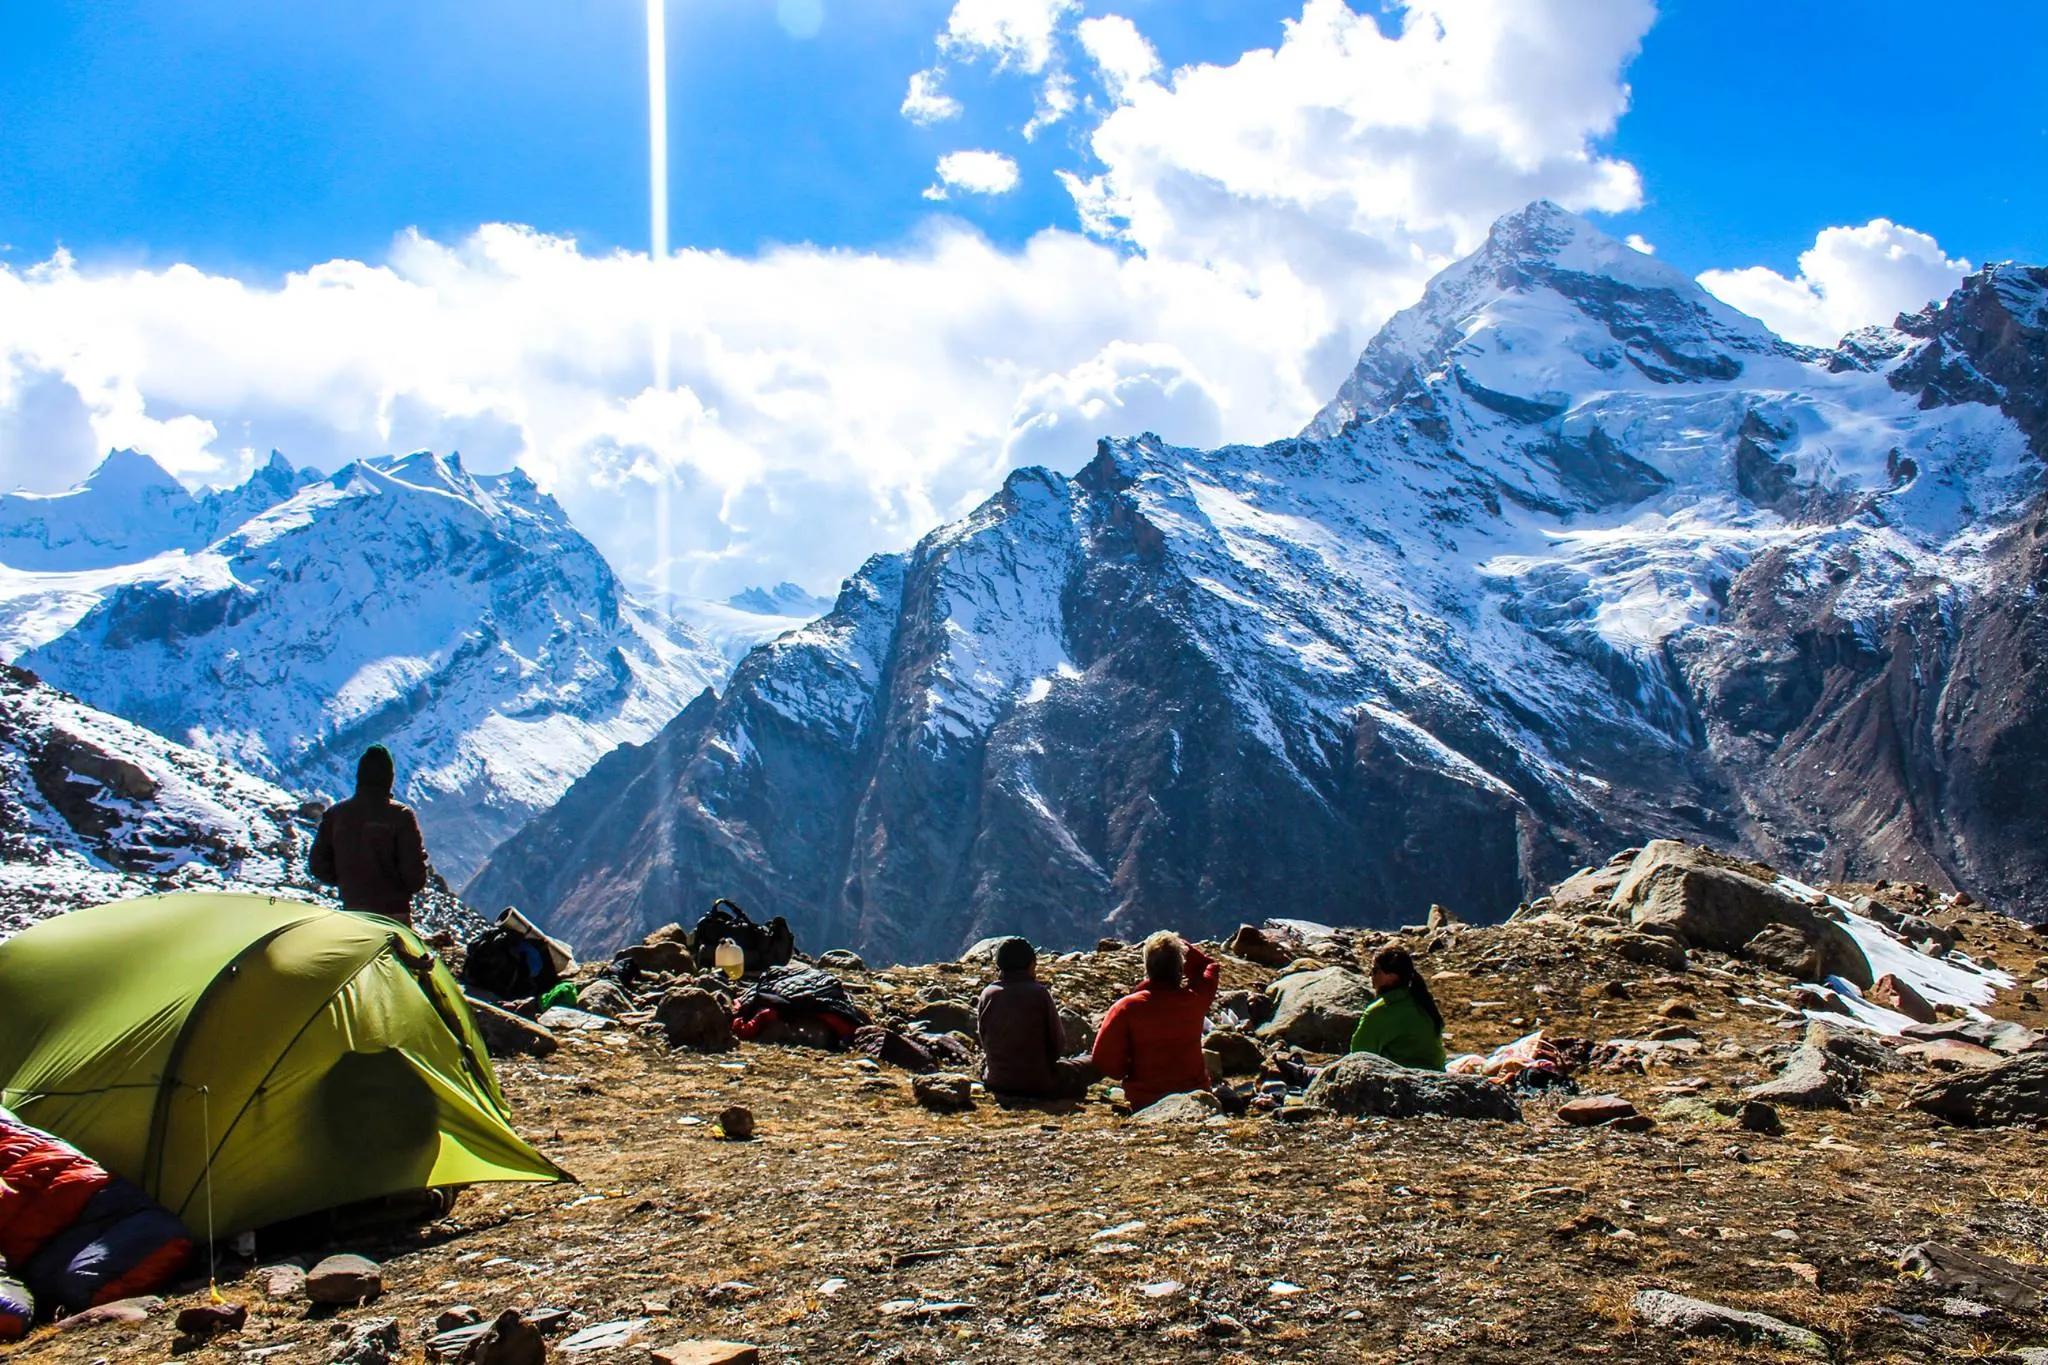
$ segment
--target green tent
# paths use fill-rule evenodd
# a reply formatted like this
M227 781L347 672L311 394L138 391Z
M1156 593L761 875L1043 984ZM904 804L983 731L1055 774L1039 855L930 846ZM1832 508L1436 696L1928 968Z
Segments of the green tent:
M0 944L0 1106L70 1142L142 1188L203 1234L210 1224L218 1237L356 1201L441 1185L564 1179L564 1174L515 1134L485 1049L455 980L412 931L384 917L244 894L172 894L95 907L54 918Z

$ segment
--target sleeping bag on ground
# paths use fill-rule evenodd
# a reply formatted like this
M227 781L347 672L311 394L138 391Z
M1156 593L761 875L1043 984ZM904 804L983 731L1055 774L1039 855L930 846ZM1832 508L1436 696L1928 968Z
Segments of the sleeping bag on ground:
M25 1286L14 1280L0 1276L0 1343L18 1340L26 1334L34 1318L34 1303Z
M37 1308L49 1315L70 1312L161 1288L179 1273L192 1251L193 1241L182 1223L131 1183L114 1176L64 1141L26 1124L0 1108L0 1259L26 1286ZM0 1290L0 1326L6 1318L5 1293Z

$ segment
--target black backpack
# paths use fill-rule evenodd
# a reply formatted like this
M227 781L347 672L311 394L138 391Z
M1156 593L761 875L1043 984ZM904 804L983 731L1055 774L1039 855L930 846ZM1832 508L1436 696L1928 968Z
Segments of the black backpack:
M462 981L468 985L503 1000L524 999L542 994L560 980L549 954L529 938L502 924L489 928L467 945Z
M783 916L774 917L764 926L753 921L746 911L731 900L720 898L698 923L689 938L694 959L701 970L715 967L716 948L723 941L729 938L743 950L746 973L754 975L789 963L796 949L794 935Z

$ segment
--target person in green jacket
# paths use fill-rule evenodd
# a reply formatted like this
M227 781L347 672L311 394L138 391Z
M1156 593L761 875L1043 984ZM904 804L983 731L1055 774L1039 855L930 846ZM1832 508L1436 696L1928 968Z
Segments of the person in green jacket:
M1401 1065L1419 1069L1442 1071L1446 1065L1442 1015L1408 950L1391 945L1379 951L1372 964L1371 983L1377 996L1361 1017L1350 1044L1350 1052L1373 1052Z

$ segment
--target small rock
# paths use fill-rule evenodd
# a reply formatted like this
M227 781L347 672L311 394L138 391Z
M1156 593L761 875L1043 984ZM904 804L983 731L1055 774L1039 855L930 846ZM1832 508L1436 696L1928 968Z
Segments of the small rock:
M1968 1252L1943 1243L1927 1242L1908 1247L1901 1257L1900 1270L1918 1276L1938 1288L1952 1290L2023 1312L2034 1312L2048 1302L2048 1276L2037 1267L2023 1266L2005 1259Z
M1647 1032L1645 1036L1647 1041L1664 1042L1687 1040L1697 1041L1699 1037L1698 1033L1687 1025L1674 1023L1658 1027Z
M963 1316L973 1311L973 1304L962 1301L937 1301L904 1299L887 1301L877 1307L877 1311L881 1316L897 1319L937 1319Z
M474 1020L490 1054L497 1057L529 1056L538 1058L549 1056L559 1048L559 1042L552 1033L532 1022L497 1006L465 996Z
M1656 1013L1662 1018L1679 1021L1694 1021L1698 1019L1698 1012L1690 1003L1674 998L1666 998L1657 1008Z
M941 1033L961 1033L972 1039L978 1035L978 1020L973 1006L955 999L943 999L925 1003L909 1016L912 1023L924 1025L927 1031Z
M1771 1104L1758 1100L1745 1100L1736 1114L1736 1121L1741 1128L1747 1131L1773 1136L1783 1134L1784 1128L1777 1111Z
M1560 1122L1573 1126L1585 1127L1598 1126L1636 1117L1638 1113L1634 1104L1622 1097L1614 1095L1596 1095L1572 1099L1558 1107L1557 1116Z
M615 1021L603 1014L559 1005L542 1011L535 1022L553 1034L599 1032L616 1028Z
M461 1365L547 1365L548 1345L538 1327L524 1319L519 1310L507 1309L480 1335L465 1348L460 1357Z
M1133 1114L1132 1121L1153 1124L1200 1123L1219 1113L1219 1105L1214 1095L1205 1090L1165 1096L1148 1107Z
M1631 1313L1641 1325L1683 1335L1720 1337L1746 1344L1764 1343L1825 1356L1829 1347L1818 1334L1764 1314L1742 1311L1660 1290L1639 1291L1631 1300Z
M562 1341L557 1348L563 1355L583 1355L609 1351L641 1342L650 1322L645 1317L601 1323L581 1329Z
M1214 1030L1203 1039L1204 1048L1217 1054L1224 1076L1256 1075L1265 1063L1265 1051L1254 1038L1234 1030Z
M307 1273L304 1285L306 1297L314 1304L333 1306L348 1306L374 1299L381 1294L383 1287L381 1268L377 1263L359 1255L340 1254L324 1258Z
M1945 1038L1929 1041L1908 1042L1898 1047L1898 1056L1918 1061L1935 1070L1950 1071L1969 1069L1980 1070L1994 1068L2002 1064L2005 1058L1988 1048L1956 1039Z
M303 1296L307 1277L305 1269L296 1265L285 1263L260 1268L253 1274L254 1284L268 1302L284 1302L297 1300Z
M831 971L863 971L867 968L864 960L855 952L845 949L832 949L822 954L818 960L818 965Z
M140 1296L115 1301L87 1309L59 1320L55 1325L58 1330L65 1331L102 1324L135 1325L145 1323L164 1308L165 1300L154 1296Z
M178 1312L174 1325L179 1333L196 1341L204 1341L220 1334L240 1331L247 1321L248 1311L246 1304L205 1303L186 1307Z
M2048 1118L2048 1053L2029 1053L2008 1059L1995 1068L1964 1073L1919 1087L1908 1096L1909 1105L1949 1122L1968 1127L1995 1126Z
M452 1306L438 1314L435 1320L434 1331L436 1335L481 1322L482 1314L480 1310L470 1304Z
M1865 998L1875 1004L1903 1015L1919 1023L1932 1024L1936 1018L1934 1006L1910 984L1891 974L1886 974L1878 979L1865 993Z
M398 1320L394 1318L375 1318L351 1325L349 1332L331 1351L328 1357L329 1365L390 1365L403 1357Z
M635 1009L633 1000L616 981L601 977L583 986L578 995L578 1005L583 1011L615 1019Z
M1752 1087L1744 1092L1744 1097L1802 1109L1848 1109L1850 1105L1842 1081L1828 1065L1829 1055L1820 1049L1801 1045L1774 1080Z
M938 1112L953 1112L971 1109L973 1104L972 1094L973 1082L968 1076L954 1073L935 1073L913 1077L912 1084L913 1096L920 1105Z
M1689 958L1685 945L1676 939L1660 934L1651 934L1622 929L1616 929L1595 934L1593 941L1625 960L1643 966L1651 966L1673 971L1683 971L1689 967Z
M725 1052L734 1046L730 1006L718 995L694 985L671 989L662 997L655 1010L655 1021L662 1029L669 1046L704 1052Z
M1225 945L1225 951L1232 955L1268 968L1283 968L1295 958L1297 945L1283 942L1260 928L1250 925L1241 925Z
M702 1340L684 1342L651 1352L653 1365L758 1365L760 1351L754 1346L735 1342Z
M726 1107L719 1115L717 1123L722 1136L729 1140L740 1141L750 1140L755 1135L755 1116L749 1108L737 1104Z

